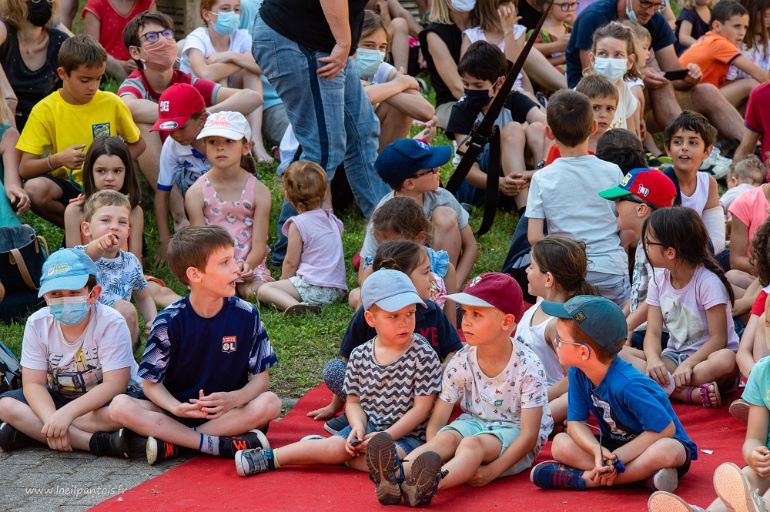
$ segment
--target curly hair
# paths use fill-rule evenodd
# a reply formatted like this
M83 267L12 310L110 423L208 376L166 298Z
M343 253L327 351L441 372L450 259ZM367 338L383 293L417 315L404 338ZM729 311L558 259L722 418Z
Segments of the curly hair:
M372 216L372 224L374 237L379 240L382 234L395 234L405 239L415 241L423 234L429 236L431 229L431 225L421 208L414 200L406 197L394 197L389 200L379 207Z

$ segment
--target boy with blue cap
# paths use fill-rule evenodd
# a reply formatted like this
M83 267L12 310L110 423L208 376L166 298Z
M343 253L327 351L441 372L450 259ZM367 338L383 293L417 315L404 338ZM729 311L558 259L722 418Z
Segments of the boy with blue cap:
M125 392L136 364L131 350L131 339L125 319L115 309L97 302L102 289L96 282L97 267L85 253L72 249L61 249L51 255L43 265L39 297L43 297L48 305L28 317L24 332L21 361L23 389L10 391L0 396L0 451L9 451L31 444L32 440L47 444L51 449L61 451L84 450L93 454L129 458L129 449L126 431L110 419L105 406L117 395Z
M655 490L674 491L679 480L689 469L691 460L697 459L697 448L685 432L662 388L650 378L616 356L624 344L627 334L626 322L621 308L606 298L592 296L575 296L565 303L543 302L540 307L547 314L557 318L555 339L560 363L568 369L569 386L567 431L556 435L552 445L552 454L556 460L539 463L530 473L531 482L544 489L572 489L576 490L646 481ZM593 413L599 425L599 435L595 436L587 423L589 412Z
M382 197L375 210L393 197L402 196L411 198L420 206L432 225L431 248L438 250L445 250L456 270L457 283L451 283L451 289L455 289L465 282L475 263L477 254L477 247L474 235L468 223L469 215L451 193L440 186L440 167L448 162L452 155L451 146L430 146L421 141L413 139L400 139L386 146L375 161L375 167L380 177L394 190ZM361 260L365 261L367 257L374 258L378 245L371 221L367 226L363 246L360 252ZM359 274L359 284L365 280L369 273L363 265Z
M396 478L401 458L425 441L425 424L433 406L435 395L441 390L441 364L434 350L424 338L414 332L416 305L424 305L407 274L391 269L381 269L371 274L361 286L365 320L377 331L376 337L352 351L346 370L344 390L347 395L346 412L350 425L330 438L320 439L315 436L281 448L245 450L236 453L235 462L238 475L245 476L276 469L289 464L344 464L359 471L368 471L376 486L376 494L381 504L397 504L401 502L401 493ZM392 452L394 442L398 456Z

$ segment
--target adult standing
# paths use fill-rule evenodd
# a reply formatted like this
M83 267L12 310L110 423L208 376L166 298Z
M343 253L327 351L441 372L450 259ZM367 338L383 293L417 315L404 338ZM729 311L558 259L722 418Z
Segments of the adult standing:
M285 104L288 116L302 149L301 158L319 163L326 171L330 181L338 166L342 163L356 201L363 214L368 217L380 199L389 189L374 170L379 134L379 122L363 89L356 66L351 57L355 52L360 34L366 0L265 0L255 21L253 33L253 56ZM281 262L285 254L286 238L281 234L284 220L297 213L285 200L278 223L279 239L273 249L273 263Z
M665 5L664 0L597 0L585 9L576 19L567 48L567 77L569 86L574 87L580 79L583 69L591 66L590 55L595 30L611 21L628 19L645 26L651 35L654 57L644 69L644 83L650 97L650 104L658 124L665 126L682 111L674 91L674 87L681 90L691 89L692 108L705 115L724 137L740 141L742 136L743 121L740 115L724 97L718 89L710 84L701 84L702 74L700 68L692 63L687 67L689 71L686 79L672 82L664 78L664 72L681 68L674 49L675 35L661 13Z
M56 7L54 1L40 0L2 0L0 4L3 17L0 23L0 88L4 94L5 101L14 114L15 124L19 132L23 129L32 107L58 87L57 67L59 49L68 35L57 29L50 27L53 13Z

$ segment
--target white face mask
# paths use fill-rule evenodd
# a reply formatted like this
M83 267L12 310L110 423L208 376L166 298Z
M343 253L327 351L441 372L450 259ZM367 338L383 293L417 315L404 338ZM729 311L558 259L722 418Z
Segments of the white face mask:
M456 11L465 13L469 12L473 10L476 4L476 0L450 0L450 5L452 9Z
M360 77L365 78L369 78L373 77L383 62L385 57L385 53L375 49L371 49L359 48L356 53L356 58L355 62L357 63Z
M599 57L595 57L594 70L599 74L605 77L610 81L614 83L621 81L628 70L628 63L627 59L622 59Z

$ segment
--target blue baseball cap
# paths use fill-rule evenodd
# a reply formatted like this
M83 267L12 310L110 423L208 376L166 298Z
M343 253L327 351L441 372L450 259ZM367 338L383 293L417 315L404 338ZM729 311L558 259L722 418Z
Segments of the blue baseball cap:
M411 304L419 304L425 307L425 304L419 296L410 278L402 272L391 269L379 269L366 278L361 288L361 294L364 310L370 309L372 305L376 305L382 309L389 312L397 311Z
M617 354L622 348L620 341L626 339L628 333L626 319L620 307L608 299L598 296L579 295L571 298L565 303L543 301L540 306L544 313L558 318L574 320L582 331L598 345L610 354Z
M83 288L91 275L97 276L97 267L91 258L83 251L72 249L60 249L49 256L43 265L38 297L56 290L77 290Z
M452 157L452 146L430 146L424 142L413 139L400 139L386 146L378 156L374 165L380 177L387 183L391 185L398 185L407 179L415 177L418 171L425 169L432 169L446 164Z

